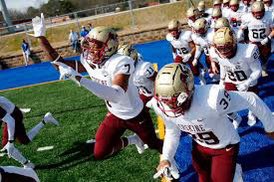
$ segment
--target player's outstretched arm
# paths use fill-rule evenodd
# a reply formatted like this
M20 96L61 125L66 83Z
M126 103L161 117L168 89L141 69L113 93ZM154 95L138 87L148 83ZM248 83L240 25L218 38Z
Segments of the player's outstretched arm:
M40 46L44 52L45 53L46 53L48 59L52 61L56 61L61 62L75 69L76 69L76 65L74 62L70 61L64 61L64 60L52 46L46 37L45 38L46 28L45 21L43 13L41 13L41 17L36 16L36 17L32 19L33 28L34 34L30 34L30 35L35 37L38 39ZM79 64L78 67L78 71L81 72L86 72L85 68L81 65L83 64ZM58 66L54 65L54 67L58 69Z
M263 124L265 130L269 135L270 137L274 139L274 119L273 115L271 111L265 103L257 95L252 92L234 92L236 91L229 92L225 92L224 90L224 96L220 99L218 103L222 106L220 107L226 108L224 112L229 113L240 111L246 109L248 109L254 113L256 117L258 117Z

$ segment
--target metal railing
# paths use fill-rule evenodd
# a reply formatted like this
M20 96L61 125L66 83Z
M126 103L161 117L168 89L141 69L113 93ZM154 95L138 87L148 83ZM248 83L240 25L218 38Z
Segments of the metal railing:
M93 16L102 16L105 14L126 11L144 7L156 5L171 2L168 0L160 0L153 2L155 3L150 3L150 1L145 1L132 0L124 2L107 5L102 6L75 12L67 14L60 15L55 17L50 17L46 18L46 24L49 26L53 26L61 24L66 24L64 23L74 21L77 25L79 29L81 28L79 23L79 19L80 19ZM20 32L26 32L32 29L32 25L30 21L26 23L18 24L12 26L0 28L0 36L17 33ZM132 23L134 26L134 17L130 17L132 18Z

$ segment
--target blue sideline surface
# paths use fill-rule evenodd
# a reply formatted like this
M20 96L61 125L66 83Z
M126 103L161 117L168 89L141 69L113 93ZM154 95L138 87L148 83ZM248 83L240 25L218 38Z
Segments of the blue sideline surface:
M244 174L244 181L249 182L274 182L274 142L266 136L261 122L257 122L256 126L250 127L247 125L246 110L240 113L243 117L243 120L238 130L241 137L240 152L238 159L238 161L242 166ZM0 90L24 86L56 80L59 78L59 73L53 68L49 62L44 62L44 63L6 70L0 71L0 78L1 82L0 86ZM172 62L171 48L167 41L162 40L143 44L139 44L134 47L143 55L144 59L153 63L158 63L159 68L168 63ZM197 181L197 177L191 164L191 138L182 133L181 141L176 154L176 160L178 164L181 175L180 182L190 182ZM274 90L273 92L274 84L274 55L272 55L269 66L269 77L260 79L259 87L260 91L259 95L270 108L274 112ZM70 57L66 60L79 60L79 57ZM195 79L195 83L197 83L198 79Z

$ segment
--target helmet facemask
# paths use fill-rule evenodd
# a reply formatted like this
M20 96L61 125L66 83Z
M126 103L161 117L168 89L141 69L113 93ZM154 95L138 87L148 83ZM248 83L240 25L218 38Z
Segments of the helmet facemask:
M213 39L213 41L215 49L219 55L225 58L227 58L229 59L235 56L237 47L236 44L236 40L235 36L232 31L228 28L226 27L225 27L218 29L215 33Z
M87 60L88 63L93 65L100 66L110 57L117 52L118 46L118 39L117 35L115 31L109 28L105 27L95 27L81 42L81 47L83 52L82 54L83 58Z

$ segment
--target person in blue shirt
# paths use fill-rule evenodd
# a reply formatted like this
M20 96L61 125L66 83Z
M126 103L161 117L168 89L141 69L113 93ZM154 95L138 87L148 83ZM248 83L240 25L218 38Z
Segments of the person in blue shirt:
M80 32L80 36L84 38L89 32L84 25L83 27L82 25L82 28Z
M29 61L30 52L30 48L28 43L23 39L21 47L23 52L24 62L25 60L25 66L27 66Z

